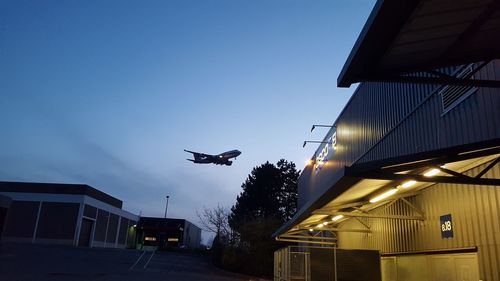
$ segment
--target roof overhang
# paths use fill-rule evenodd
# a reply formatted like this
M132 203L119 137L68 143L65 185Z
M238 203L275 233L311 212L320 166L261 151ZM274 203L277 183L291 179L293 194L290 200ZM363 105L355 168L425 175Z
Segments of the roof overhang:
M473 185L500 186L500 179L483 177L489 170L500 162L500 138L490 141L454 147L377 161L369 162L346 167L340 171L341 175L336 183L323 194L311 200L300 209L293 218L276 231L273 235L279 241L315 244L335 244L335 233L340 231L353 232L370 232L369 228L348 229L339 227L339 223L352 218L356 219L363 218L409 220L425 220L424 214L415 207L411 206L416 212L410 215L380 215L370 214L370 211L388 204L392 204L398 200L402 200L406 204L412 204L405 198L417 195L424 189L437 183L445 183ZM462 173L483 164L487 164L485 168L476 175L469 176ZM397 190L393 195L375 202L371 199L389 190ZM430 169L438 169L439 173L431 177L423 175ZM416 182L410 187L403 187L403 184L411 180ZM321 240L325 232L329 233L329 240Z
M478 62L486 62L500 57L500 0L456 0L452 1L432 0L378 0L351 52L338 78L337 83L339 87L349 87L354 83L369 81L386 82L425 83L443 84L466 83L465 79L453 79L434 71L440 68ZM409 74L418 72L430 72L426 79L415 80L410 78ZM498 81L475 81L476 86L499 87Z
M0 194L0 208L4 208L8 209L10 206L12 200L11 198Z

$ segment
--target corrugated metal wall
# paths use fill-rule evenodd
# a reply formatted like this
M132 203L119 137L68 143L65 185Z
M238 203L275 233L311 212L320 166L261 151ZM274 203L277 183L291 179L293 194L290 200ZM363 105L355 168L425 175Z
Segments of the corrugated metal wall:
M365 154L358 162L359 163L434 150L465 144L474 143L500 138L500 90L491 88L479 88L477 92L469 97L445 114L443 114L441 97L438 93L434 94L399 124L376 145ZM474 76L480 79L493 80L500 80L500 63L496 61L487 65ZM414 93L403 93L408 96Z
M413 221L370 219L365 220L372 230L372 234L363 234L339 232L339 247L355 249L377 249L384 253L406 252L473 247L478 247L480 273L482 280L500 280L500 187L448 184L437 184L423 190L421 194L408 199L425 212L425 222ZM409 215L415 214L408 205L399 201L385 209L381 207L373 213ZM452 218L454 238L441 238L440 215L451 214ZM500 178L500 165L498 164L483 177L489 178ZM360 223L351 218L340 226L345 228L362 227ZM466 174L475 175L486 166L482 165L471 170Z
M389 83L362 83L358 87L348 103L335 122L336 128L329 131L325 137L325 143L336 129L337 139L337 147L332 157L318 173L313 166L306 167L299 180L299 208L312 198L314 194L321 193L330 187L336 179L333 175L342 168L351 165L374 145L406 116L412 111L428 96L432 93L436 86L430 85L425 85ZM325 145L320 145L315 153L315 157L320 153ZM453 72L449 68L448 73Z
M305 168L299 180L299 208L318 194L324 193L338 178L334 176L339 170L354 163L360 163L406 155L465 144L500 138L500 89L481 88L446 114L442 115L441 99L436 85L384 83L361 83L350 100L335 122L336 127L327 134L324 141L336 130L337 138L337 148L331 158L319 172L311 166ZM479 79L500 80L500 61L496 60L488 64L474 75ZM456 68L448 68L441 71L451 74ZM325 146L321 144L315 154L317 156Z

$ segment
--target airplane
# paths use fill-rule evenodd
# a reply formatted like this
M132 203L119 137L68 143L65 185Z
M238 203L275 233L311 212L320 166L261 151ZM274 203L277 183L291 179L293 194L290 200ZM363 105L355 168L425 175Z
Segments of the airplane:
M194 158L195 159L186 159L186 160L199 164L209 164L211 163L219 165L226 165L231 166L233 162L228 159L235 158L241 154L242 153L238 150L233 150L221 153L221 154L216 155L212 155L201 153L191 151L184 149L185 152L192 153Z

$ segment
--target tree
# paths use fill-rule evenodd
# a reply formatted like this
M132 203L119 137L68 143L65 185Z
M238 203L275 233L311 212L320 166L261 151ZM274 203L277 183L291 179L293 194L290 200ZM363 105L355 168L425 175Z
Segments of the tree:
M215 238L220 242L221 238L227 239L231 239L231 230L228 223L228 218L230 213L227 208L217 204L217 207L212 208L208 208L204 206L201 212L196 209L196 213L201 223L204 230L211 232L215 234Z
M237 197L236 203L231 209L229 224L237 233L239 239L232 249L227 249L239 254L236 261L232 260L234 267L241 272L260 275L268 275L272 273L273 253L279 246L271 237L272 233L283 223L288 220L295 214L297 206L297 182L299 175L294 163L282 159L275 165L268 162L253 168L242 186L242 191Z
M297 203L298 189L297 191L298 183L298 178L301 172L296 170L296 166L293 162L289 162L283 159L277 162L277 167L280 171L282 185L281 186L280 194L279 198L280 202L280 206L283 220L286 221L290 220L297 211Z
M294 163L281 159L276 165L266 162L260 166L254 167L251 173L242 185L243 190L237 197L237 202L231 209L229 220L231 227L237 230L246 222L261 218L275 218L282 222L289 220L296 211L297 187L297 182L299 174L295 167Z

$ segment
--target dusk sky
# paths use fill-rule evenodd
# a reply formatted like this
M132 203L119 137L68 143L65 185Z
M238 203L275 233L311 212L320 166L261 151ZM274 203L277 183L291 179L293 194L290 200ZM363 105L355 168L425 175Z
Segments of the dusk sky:
M281 158L295 162L299 170L318 147L314 143L302 148L303 140L321 140L328 130L319 128L310 134L311 124L332 124L356 88L337 89L336 79L376 0L246 0L80 1L0 0L0 181L20 181L88 184L122 200L125 210L145 216L164 216L166 194L170 196L168 217L185 218L199 225L195 210L220 204L229 207L234 203L244 181L254 167L268 161L275 163ZM182 149L214 154L233 149L243 151L232 166L199 165L185 160L192 157Z

